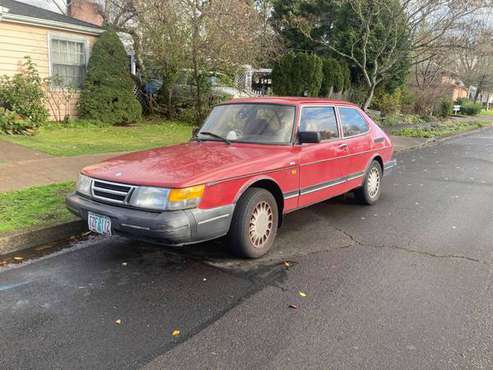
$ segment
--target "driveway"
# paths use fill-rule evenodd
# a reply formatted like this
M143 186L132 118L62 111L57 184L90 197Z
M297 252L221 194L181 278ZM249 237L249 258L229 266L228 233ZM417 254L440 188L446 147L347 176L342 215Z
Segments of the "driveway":
M375 207L363 207L344 196L288 215L272 254L257 261L232 260L224 253L220 241L182 249L167 249L117 238L110 240L92 238L72 245L56 253L0 270L0 368L232 368L276 368L289 369L312 368L493 368L492 230L493 224L493 128L398 156L399 166L395 173L386 178L383 197ZM180 330L179 336L171 336L174 330Z

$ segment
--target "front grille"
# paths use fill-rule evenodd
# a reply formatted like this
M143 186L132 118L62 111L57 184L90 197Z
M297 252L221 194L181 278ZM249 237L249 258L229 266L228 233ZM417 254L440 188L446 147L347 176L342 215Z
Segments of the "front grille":
M128 193L130 191L131 187L132 186L126 185L113 183L98 181L100 180L95 180L94 182L94 186L98 188L106 189L111 190Z
M122 184L104 181L98 180L94 180L92 186L92 194L94 198L114 203L123 204L127 202L128 198L132 191L133 187L129 185Z

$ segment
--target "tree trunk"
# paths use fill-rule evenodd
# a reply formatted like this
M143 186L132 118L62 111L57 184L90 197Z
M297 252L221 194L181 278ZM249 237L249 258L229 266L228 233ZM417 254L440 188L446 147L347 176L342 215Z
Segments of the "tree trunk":
M373 82L370 87L367 97L362 107L365 112L367 111L372 101L374 94L376 86L376 83Z
M195 9L194 10L193 20L192 39L192 54L193 74L193 78L196 86L195 93L195 124L198 125L201 123L202 115L202 96L200 76L200 72L198 64L198 48L197 39L199 36L199 27Z
M172 120L175 118L175 108L173 102L173 87L171 86L169 87L168 88L168 103L167 101L168 107L168 118Z
M478 99L480 94L482 91L482 83L483 85L482 79L478 84L474 97L474 102L476 103Z

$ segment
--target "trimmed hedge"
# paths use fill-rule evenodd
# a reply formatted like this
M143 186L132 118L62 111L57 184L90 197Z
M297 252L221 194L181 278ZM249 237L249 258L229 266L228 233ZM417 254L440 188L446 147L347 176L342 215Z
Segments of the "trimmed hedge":
M93 48L91 57L89 61L87 73L79 103L79 111L82 118L114 124L121 124L134 122L141 118L142 112L142 107L133 92L134 83L129 71L127 54L116 32L108 31L99 37Z

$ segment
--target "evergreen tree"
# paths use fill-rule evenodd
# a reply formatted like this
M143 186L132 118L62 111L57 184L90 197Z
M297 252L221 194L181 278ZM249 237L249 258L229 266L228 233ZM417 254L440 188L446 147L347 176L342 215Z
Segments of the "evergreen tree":
M272 83L273 91L276 95L285 96L318 96L321 87L323 75L322 66L322 60L317 55L306 53L287 53L274 67L272 73Z
M82 118L96 120L107 123L116 124L133 122L139 119L142 113L142 107L133 92L134 84L129 70L127 53L116 32L108 31L99 37L95 44L89 61L87 73L79 103L79 111Z
M348 68L345 65L332 58L323 58L323 78L321 88L319 93L320 97L328 97L335 93L341 92L345 89L346 85L345 75L344 68Z

